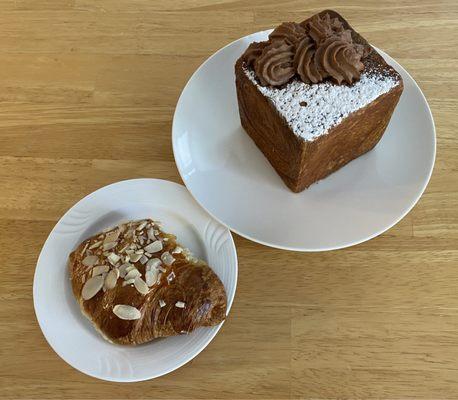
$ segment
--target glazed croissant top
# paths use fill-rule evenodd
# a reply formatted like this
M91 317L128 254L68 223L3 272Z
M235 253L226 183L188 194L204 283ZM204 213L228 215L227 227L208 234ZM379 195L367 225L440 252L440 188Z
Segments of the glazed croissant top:
M156 338L188 333L201 326L214 326L223 321L226 314L226 294L222 282L206 263L195 258L188 251L177 244L175 236L162 232L158 223L149 219L123 224L108 231L94 236L82 242L70 256L69 266L73 292L84 315L90 319L98 331L108 340L115 343L133 345L147 342Z

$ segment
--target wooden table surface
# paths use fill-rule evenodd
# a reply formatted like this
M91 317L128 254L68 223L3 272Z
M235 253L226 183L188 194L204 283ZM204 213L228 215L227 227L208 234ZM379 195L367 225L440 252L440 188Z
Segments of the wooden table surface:
M0 245L3 255L0 269L0 398L276 398L328 398L445 399L458 398L458 80L457 72L458 6L456 0L356 1L344 2L256 0L1 0L0 5ZM398 60L416 79L429 101L436 122L438 150L435 169L429 186L418 204L401 222L380 237L348 249L322 253L296 253L267 248L234 235L239 257L239 284L231 315L213 342L195 360L175 372L155 380L132 384L107 383L85 376L62 361L47 344L37 324L33 310L32 287L36 259L49 232L64 212L83 196L109 183L135 177L155 177L181 182L171 153L171 121L179 93L194 70L214 51L243 35L271 27L285 20L299 20L326 7L340 11L368 40Z

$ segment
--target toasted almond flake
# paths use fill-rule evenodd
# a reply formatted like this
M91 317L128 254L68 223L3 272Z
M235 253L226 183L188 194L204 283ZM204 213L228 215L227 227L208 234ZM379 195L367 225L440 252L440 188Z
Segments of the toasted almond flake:
M160 251L163 249L163 245L161 241L159 240L157 240L153 242L144 247L144 250L149 253L155 253Z
M151 253L145 252L144 255L148 257L151 257L153 255Z
M82 291L81 295L83 299L84 300L88 300L95 296L98 292L102 289L104 281L104 276L102 275L97 275L87 280L82 289Z
M116 242L118 240L120 233L119 229L116 229L106 234L104 241L104 243Z
M185 308L185 303L181 301L177 301L175 304L175 307L180 308Z
M169 252L165 252L161 255L161 259L165 265L172 265L175 260L175 259Z
M162 263L162 261L158 258L152 258L146 263L147 268L158 268Z
M87 241L80 254L81 254L82 257L85 253L89 245L89 241Z
M136 269L132 269L134 270L129 271L124 278L126 280L128 280L136 278L136 277L141 275L141 273Z
M164 240L162 241L166 242L170 239L166 237L162 239Z
M151 287L152 286L157 282L158 272L157 270L150 270L145 273L145 279L147 286Z
M160 301L159 299L159 304L162 309L166 304L166 302L165 301L161 299Z
M148 221L143 221L137 226L136 231L140 231L145 228L146 225Z
M174 272L173 271L167 276L167 280L169 284L173 281L176 276Z
M94 243L90 246L89 247L90 250L97 248L104 242L102 241L98 241Z
M101 265L99 266L95 266L92 270L91 275L92 277L103 274L103 273L107 273L109 270L109 266L105 265Z
M104 288L106 288L106 290L110 290L114 288L116 286L117 280L119 276L119 271L118 269L114 269L110 271L105 278L104 284Z
M179 254L183 252L183 251L182 247L178 246L177 245L173 251L172 249L172 254Z
M123 282L122 285L124 287L128 285L130 285L134 283L134 279L130 279L128 280Z
M140 250L136 250L135 253L136 254L143 254L144 252L144 250L142 249L138 249Z
M137 276L134 281L134 285L138 292L144 295L146 295L147 294L149 290L148 286L143 279L139 276Z
M88 255L82 260L82 264L85 266L91 267L95 265L98 261L98 256L94 255Z
M136 308L132 306L128 305L117 305L113 307L113 313L119 318L125 320L136 320L140 318L141 318L141 312Z
M119 273L122 278L124 278L128 271L127 272L127 268L131 266L131 264L127 263L123 263L119 268Z
M154 229L150 228L149 230L148 228L147 234L148 238L153 241L157 240L156 239L154 232Z
M118 243L117 241L115 242L104 242L103 245L103 250L106 251L110 250L116 247Z
M134 253L134 254L129 255L130 261L135 262L139 261L142 256L142 254L138 254Z
M128 248L129 244L126 244L120 251L119 249L119 253L123 253L126 252L127 248Z
M108 261L113 265L114 265L120 260L120 256L112 252L107 257Z

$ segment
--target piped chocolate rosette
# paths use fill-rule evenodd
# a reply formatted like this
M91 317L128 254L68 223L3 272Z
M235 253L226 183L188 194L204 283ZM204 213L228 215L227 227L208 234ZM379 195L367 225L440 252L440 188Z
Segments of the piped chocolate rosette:
M309 84L321 82L328 78L334 81L339 85L343 83L351 84L359 79L364 66L361 60L365 57L368 50L363 46L353 42L351 31L346 29L338 18L331 18L329 14L315 16L305 22L299 24L294 22L285 22L278 26L269 36L269 41L251 43L243 55L243 60L247 66L252 67L261 85L280 86L288 82L296 75L304 82Z

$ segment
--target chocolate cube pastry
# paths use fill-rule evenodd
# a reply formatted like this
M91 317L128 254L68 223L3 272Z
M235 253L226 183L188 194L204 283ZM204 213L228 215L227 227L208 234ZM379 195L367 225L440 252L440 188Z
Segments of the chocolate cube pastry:
M294 192L300 192L373 148L381 139L403 90L402 78L369 44L366 40L353 30L344 18L334 11L326 10L300 23L286 22L277 27L265 42L253 42L235 64L236 85L239 109L242 126L266 157L289 188Z
M123 224L83 241L70 255L69 266L73 293L79 304L82 312L92 323L105 339L113 343L133 345L144 343L156 338L189 333L198 327L217 325L225 319L227 301L224 286L218 277L205 262L196 259L189 251L178 244L174 235L162 232L158 223L148 219Z

